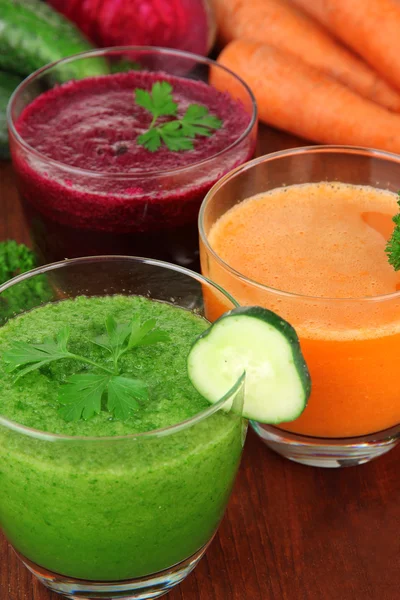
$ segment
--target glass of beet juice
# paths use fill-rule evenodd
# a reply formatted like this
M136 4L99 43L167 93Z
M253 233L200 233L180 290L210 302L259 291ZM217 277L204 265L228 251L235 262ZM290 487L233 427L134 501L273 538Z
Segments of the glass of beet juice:
M28 569L49 589L75 599L149 599L161 596L183 580L196 566L212 539L225 510L240 461L248 422L242 418L244 379L241 375L228 393L212 406L195 389L187 376L186 361L193 341L210 325L204 317L204 299L220 313L237 306L236 302L215 284L182 267L148 259L115 256L74 259L45 266L18 277L0 287L0 467L0 527ZM44 344L50 354L63 337L66 350L75 354L75 359L57 359L30 371L15 382L7 354L16 343L19 353L27 344ZM110 319L115 322L122 343L121 333L133 317L143 325L152 320L165 337L132 347L116 362L104 344L109 344ZM92 412L95 389L75 388L64 413L62 395L75 378L103 378L106 374L110 387L101 392L101 405ZM145 385L147 393L132 404L125 392L135 379ZM110 406L111 388L119 382L114 393L114 407ZM26 308L26 298L32 298L36 289L36 301ZM6 310L11 301L17 317ZM78 353L88 361L76 360Z
M255 101L249 87L233 73L210 59L175 50L145 47L125 47L92 51L70 57L44 67L31 75L18 87L11 99L8 112L11 152L19 190L36 249L43 262L90 255L115 254L147 256L198 269L198 244L197 219L200 203L211 186L225 173L248 160L254 153L257 130L257 114ZM139 140L150 128L155 135L173 120L177 127L168 137L158 138L159 147L149 149ZM204 115L199 117L203 124L211 122L218 126L204 127L191 119L189 131L182 126L182 120L192 105ZM139 102L145 92L152 94L154 111ZM177 149L175 136L188 142L186 149ZM218 90L210 81L218 80Z

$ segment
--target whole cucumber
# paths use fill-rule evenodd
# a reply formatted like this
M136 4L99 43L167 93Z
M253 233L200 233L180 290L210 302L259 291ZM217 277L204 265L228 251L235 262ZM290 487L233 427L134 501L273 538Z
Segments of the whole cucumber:
M39 0L0 0L0 69L10 71L25 76L44 65L68 56L91 49L91 44L70 21ZM56 75L56 79L63 80L71 77L79 78L101 74L107 72L105 63L101 58L77 61L63 67Z
M6 115L7 104L12 93L22 80L20 76L0 71L0 159L4 159L9 157L8 138Z

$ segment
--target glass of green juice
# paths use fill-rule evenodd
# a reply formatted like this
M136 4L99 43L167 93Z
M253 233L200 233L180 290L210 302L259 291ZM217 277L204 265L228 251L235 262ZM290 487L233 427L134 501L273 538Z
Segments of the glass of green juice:
M144 599L160 597L182 581L197 565L214 535L223 516L240 461L248 423L241 416L243 397L243 375L221 400L212 406L190 384L186 369L186 357L195 338L209 326L203 311L203 297L212 302L214 316L238 305L223 289L200 275L160 261L130 257L111 256L75 259L46 266L17 277L0 288L0 466L0 526L22 561L45 586L70 598ZM140 324L151 320L166 335L157 343L135 347L120 359L123 376L139 379L147 388L149 395L124 417L109 408L110 390L102 396L101 410L87 419L66 420L60 411L59 389L66 389L70 377L97 372L95 367L72 359L56 360L15 379L5 356L14 343L52 344L68 326L67 349L109 370L112 361L103 340L111 319L121 328L134 317Z

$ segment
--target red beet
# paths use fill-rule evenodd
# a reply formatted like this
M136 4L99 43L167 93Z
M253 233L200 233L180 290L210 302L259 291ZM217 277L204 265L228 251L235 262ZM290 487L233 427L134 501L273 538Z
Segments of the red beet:
M96 45L101 47L129 45L141 45L162 46L189 51L206 56L214 40L214 24L210 10L208 0L47 0L51 5L77 25Z

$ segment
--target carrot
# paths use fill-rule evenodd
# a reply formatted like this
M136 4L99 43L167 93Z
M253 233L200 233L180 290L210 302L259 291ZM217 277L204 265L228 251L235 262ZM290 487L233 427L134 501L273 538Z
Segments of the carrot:
M269 124L315 142L365 146L400 153L400 116L363 98L335 80L288 53L283 52L273 47L245 40L239 39L228 44L217 59L219 63L227 67L239 75L252 89L257 101L260 119ZM232 88L231 79L227 74L212 70L210 76L211 83L220 90L230 92L238 98L238 88Z
M400 89L400 2L396 0L292 0L296 5L300 6L319 21L336 36L366 60L380 74L397 89Z
M224 44L238 38L244 38L274 46L280 49L294 54L306 62L338 80L363 96L394 111L400 111L400 95L376 74L371 68L336 41L315 21L284 0L213 0L219 30L220 40Z

